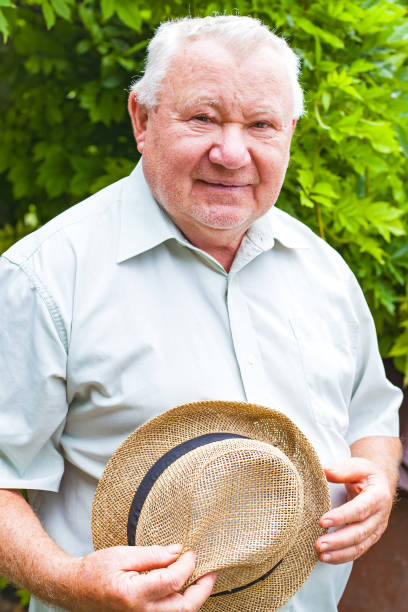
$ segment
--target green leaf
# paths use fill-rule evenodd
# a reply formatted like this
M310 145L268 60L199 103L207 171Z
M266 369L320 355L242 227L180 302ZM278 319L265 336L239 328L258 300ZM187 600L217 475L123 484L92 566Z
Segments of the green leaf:
M312 201L321 204L327 208L328 207L333 207L333 203L331 199L327 197L313 193L312 193L310 197Z
M20 606L24 608L25 607L29 604L30 600L31 597L29 592L24 589L17 589L16 593L19 598Z
M390 235L401 236L405 235L406 231L403 225L399 219L403 213L402 210L392 206L387 202L376 201L365 207L365 216L369 221L378 231L382 235L386 241L390 241Z
M81 39L76 46L76 50L79 55L83 55L89 51L92 45L91 41L88 39Z
M103 20L105 21L109 20L112 15L113 15L115 8L115 0L101 0L101 5Z
M407 41L408 39L408 22L406 19L405 21L402 25L395 27L391 35L387 38L387 42L390 43Z
M0 8L0 31L3 35L3 39L4 43L6 43L8 39L9 33L10 33L8 23L4 15L2 10Z
M402 271L390 262L388 262L388 268L393 276L399 284L404 285L405 285L405 274L402 273Z
M124 0L116 0L115 5L115 9L121 21L126 25L131 28L135 30L140 31L142 22L139 8L138 4L134 1Z
M42 10L47 27L47 29L51 29L55 23L56 19L55 13L53 9L49 3L45 0L42 4Z
M93 192L103 188L108 185L128 175L133 169L135 165L135 160L130 161L124 158L108 158L105 163L105 173L99 177L92 185L92 190Z
M402 127L403 126L397 124L395 130L396 128L397 138L398 136L398 141L405 156L406 157L408 158L408 131Z
M372 63L364 59L356 59L358 60L354 61L348 71L348 73L352 75L357 74L364 72L370 71L377 68L376 67L373 63Z
M310 21L304 17L302 17L296 20L296 25L309 34L319 37L333 47L339 49L344 47L343 41L336 36L328 32L317 26Z
M380 264L384 263L385 252L378 243L376 239L369 237L364 236L363 238L357 238L356 242L359 244L361 254L362 253L368 253L374 257Z
M9 582L7 579L2 576L0 576L0 590L3 590L8 586Z
M135 67L135 63L134 60L126 58L120 57L117 60L118 63L129 72L134 71Z
M311 188L314 182L314 176L312 170L308 169L305 168L298 171L298 178L300 183L305 191L309 191Z
M408 356L408 327L397 339L389 355L395 357L400 356Z
M331 100L331 96L329 92L323 92L322 96L321 98L323 107L326 112L329 110Z
M319 66L320 70L322 70L326 72L331 72L335 70L338 66L339 65L337 62L326 60L324 60L320 62Z
M15 5L10 1L12 0L0 0L0 7L13 7L13 9Z
M71 12L70 8L67 3L66 0L50 0L56 14L66 20L70 20L71 16Z
M333 199L340 198L338 194L330 183L326 182L318 182L313 186L313 190L314 195L315 193L328 196L330 198L335 198Z
M393 253L391 254L390 259L392 260L402 258L406 258L404 257L408 255L408 240L407 242Z
M149 40L144 40L142 41L137 43L128 49L126 50L125 54L126 56L131 55L145 48L149 44Z
M303 206L310 208L314 208L314 203L306 195L304 191L300 191L300 201Z

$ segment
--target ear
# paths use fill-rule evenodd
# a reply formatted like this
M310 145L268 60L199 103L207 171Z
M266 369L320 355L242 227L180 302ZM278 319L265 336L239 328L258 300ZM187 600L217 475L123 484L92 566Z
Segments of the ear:
M128 110L132 123L134 136L137 144L138 151L141 153L143 152L148 119L148 111L144 106L138 103L136 93L131 91L128 101Z

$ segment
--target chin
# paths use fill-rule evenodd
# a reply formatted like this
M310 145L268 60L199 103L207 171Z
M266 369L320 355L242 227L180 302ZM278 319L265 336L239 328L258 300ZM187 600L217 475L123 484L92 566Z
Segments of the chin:
M246 215L243 210L231 210L231 208L223 207L223 210L211 208L200 208L192 211L192 217L201 224L209 228L218 229L231 229L244 227L246 230L252 222L252 215L248 213Z

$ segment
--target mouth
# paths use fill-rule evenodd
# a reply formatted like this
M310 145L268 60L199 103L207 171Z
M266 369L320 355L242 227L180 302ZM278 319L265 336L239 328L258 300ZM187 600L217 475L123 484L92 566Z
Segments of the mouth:
M248 183L236 182L214 181L199 179L198 182L207 186L212 189L227 191L236 191L243 190L251 185Z

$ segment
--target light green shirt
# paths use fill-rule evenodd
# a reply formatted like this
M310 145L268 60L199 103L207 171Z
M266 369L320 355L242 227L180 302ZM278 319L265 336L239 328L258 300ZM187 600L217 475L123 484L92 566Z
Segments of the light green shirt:
M119 444L140 424L175 405L194 401L220 399L254 402L273 407L288 415L310 439L324 464L334 464L349 456L349 443L369 435L398 435L397 412L402 394L387 381L378 352L374 324L356 280L339 255L303 225L275 207L251 226L228 274L215 259L189 243L154 200L139 165L132 174L62 214L9 249L0 260L0 487L30 489L30 500L49 534L68 552L80 556L92 550L90 516L93 493L104 466ZM334 612L352 565L334 566L318 563L308 581L282 610L297 612ZM333 505L344 502L344 485L330 485ZM30 610L43 612L51 608L33 600Z

